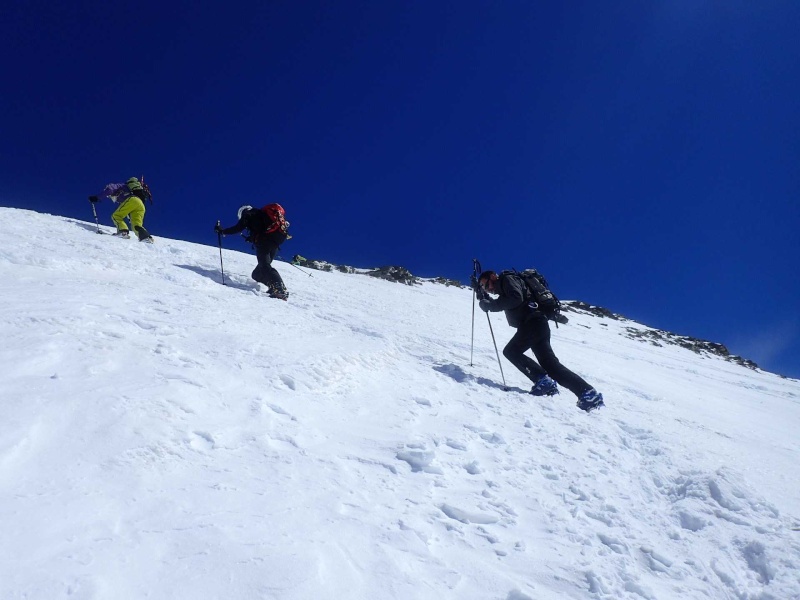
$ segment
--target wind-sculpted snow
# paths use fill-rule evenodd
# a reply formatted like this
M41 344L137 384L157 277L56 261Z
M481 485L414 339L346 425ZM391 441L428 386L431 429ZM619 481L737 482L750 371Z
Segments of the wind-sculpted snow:
M469 367L472 299L468 290L428 283L407 287L357 274L317 271L310 278L285 263L276 263L292 293L288 303L267 298L248 277L255 259L246 253L224 251L227 286L220 285L218 248L212 233L209 247L160 238L151 246L95 234L93 224L20 210L0 209L0 345L2 416L0 420L0 599L258 598L263 599L687 599L781 600L800 597L800 441L800 383L676 346L657 347L628 338L631 323L573 311L569 325L553 330L553 344L560 359L604 392L607 408L588 415L578 410L569 391L544 399L527 395L530 384L506 362L504 388L483 313L476 321L474 366ZM491 315L500 347L512 334L501 315ZM295 238L284 247L287 256L303 250Z

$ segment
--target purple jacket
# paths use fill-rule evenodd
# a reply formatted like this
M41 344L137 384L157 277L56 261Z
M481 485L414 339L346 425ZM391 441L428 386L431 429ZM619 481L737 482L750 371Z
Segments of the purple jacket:
M107 198L111 199L113 202L122 201L131 195L126 184L124 183L111 183L106 185L102 191L96 196L100 200Z

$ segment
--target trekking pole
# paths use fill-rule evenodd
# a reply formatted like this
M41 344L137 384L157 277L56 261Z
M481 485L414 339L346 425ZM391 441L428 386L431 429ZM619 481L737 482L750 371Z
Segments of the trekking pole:
M220 260L222 280L222 284L225 285L224 269L223 265L222 250L222 245L221 241L222 235L218 230L218 244L219 248ZM220 227L220 222L218 219L217 223L217 227Z
M475 313L476 293L473 293L472 314L471 340L471 346L470 361L469 366L472 367L473 365L474 335L474 321Z
M295 263L290 262L289 264L302 272L310 277L313 277L313 275L309 272L306 271L297 265L293 264Z
M498 362L500 369L503 382L503 390L508 392L508 388L504 376L502 365L496 343L490 318L488 313L486 313L487 319L489 326L491 335L495 349Z
M92 207L92 210L96 224L97 229L96 232L98 234L103 234L104 232L100 230L98 217L96 212L95 203L90 200L90 203Z
M491 322L488 312L486 314L489 327L499 366L503 383L503 390L508 392L508 388L505 379L501 360L500 359L495 337L493 332L493 328ZM474 271L476 273L475 278L479 277L482 270L480 263L477 259L473 259ZM477 289L476 294L477 296Z
M302 272L310 277L314 277L313 276L310 272L308 272L301 268L297 265L292 262L289 261L289 264ZM282 260L286 260L281 257L277 257Z
M473 365L474 337L474 328L475 306L477 295L477 290L473 288L472 318L471 333L471 345L470 362L469 366L472 367ZM470 283L474 286L479 274L478 268L480 264L477 259L473 259L473 274Z

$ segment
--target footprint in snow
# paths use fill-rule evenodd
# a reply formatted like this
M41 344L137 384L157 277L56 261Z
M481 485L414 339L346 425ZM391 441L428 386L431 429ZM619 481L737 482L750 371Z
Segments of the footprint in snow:
M278 405L274 404L267 403L268 408L269 408L275 413L279 415L287 417L293 421L297 421L297 418Z
M479 426L465 425L465 428L475 433L485 441L494 445L502 445L506 443L503 437L498 433L494 432L490 432Z
M296 381L292 376L283 374L285 375L280 375L281 380L288 388L292 390L296 390Z
M557 473L555 473L553 467L546 465L540 465L540 470L545 478L555 481L560 480L560 475Z
M464 469L471 475L477 475L482 473L483 471L476 460L464 465Z
M647 566L653 571L664 573L667 573L670 567L672 567L673 561L660 554L648 546L644 546L640 548L640 550L646 559Z
M193 431L190 437L189 443L192 448L199 451L207 451L215 449L215 441L213 437L210 433L202 431Z
M627 546L621 541L613 537L602 534L598 534L598 538L603 544L609 548L614 552L622 555L627 554Z
M427 449L424 445L418 444L410 444L396 454L396 458L408 463L410 465L412 472L422 472L434 474L443 474L442 470L438 467L432 466L431 464L435 458L435 451Z
M498 517L490 514L473 511L469 511L447 504L443 504L438 507L444 514L450 518L465 524L493 524L499 521Z
M496 445L502 445L506 444L504 438L498 433L490 433L486 432L488 433L483 433L479 434L482 439L491 444Z
M459 441L453 440L448 438L446 442L445 441L446 445L456 450L463 451L467 451L467 445Z

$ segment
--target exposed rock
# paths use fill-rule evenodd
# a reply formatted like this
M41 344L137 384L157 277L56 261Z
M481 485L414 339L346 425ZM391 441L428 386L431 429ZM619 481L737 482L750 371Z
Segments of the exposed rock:
M420 283L419 278L411 274L406 268L397 266L386 266L364 273L367 275L395 282L403 283L407 285L414 285Z
M413 285L422 283L420 278L413 275L404 267L394 266L388 266L370 270L358 269L354 267L345 265L339 265L321 260L312 260L297 254L292 258L291 263L297 266L329 272L333 270L349 274L364 274L394 282L403 283L407 285ZM442 277L437 277L426 281L447 286L454 286L460 288L467 287L459 281Z
M705 354L717 356L751 369L759 368L755 362L737 355L733 355L723 344L676 334L662 330L651 328L643 329L632 327L625 327L627 338L641 341L659 347L666 345L676 345L690 350L701 355ZM606 308L595 306L579 301L568 301L562 303L564 311L586 312L602 318L607 318L617 321L630 321L626 317L612 312Z
M699 354L708 354L717 356L751 369L759 369L758 365L753 361L730 353L726 346L722 344L688 336L680 335L657 329L639 329L627 326L626 330L628 338L644 341L656 346L667 344L676 345L687 349Z
M593 315L618 321L627 321L627 318L602 307L591 305L585 302L579 301L564 301L562 304L562 311L586 312Z
M431 282L442 284L446 286L452 286L460 288L468 287L459 281L453 279L449 279L442 277L437 277L430 280L433 281Z
M311 260L306 262L303 266L313 269L329 272L333 270L333 265L324 261Z
M299 266L322 271L330 272L334 270L346 273L355 273L355 268L347 266L335 265L335 264L320 260L310 260L300 255L295 255L292 260L292 264Z

